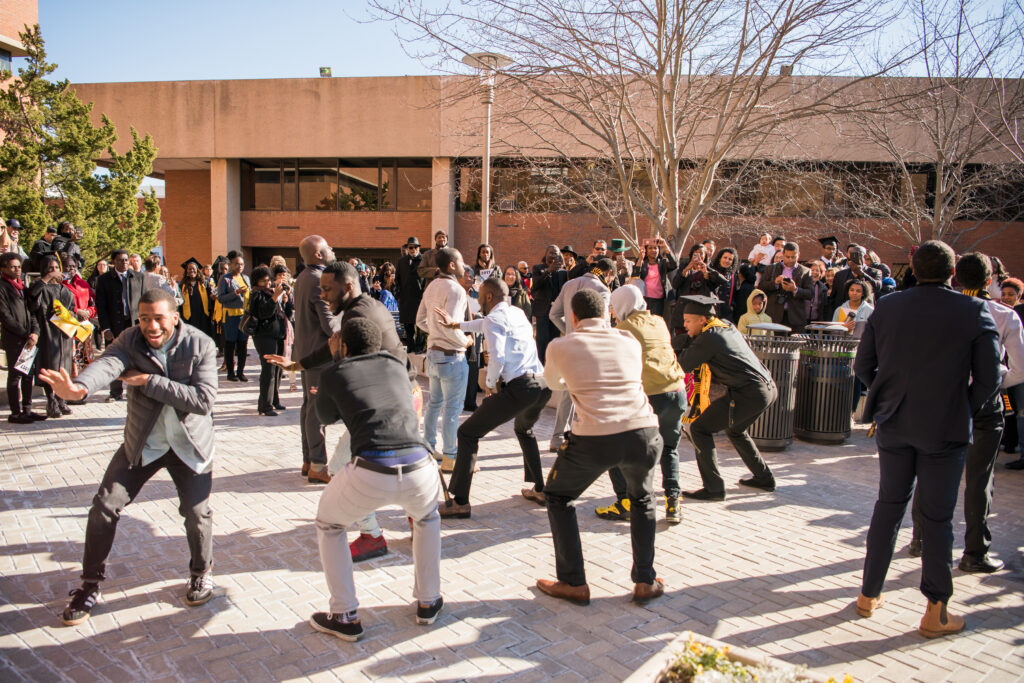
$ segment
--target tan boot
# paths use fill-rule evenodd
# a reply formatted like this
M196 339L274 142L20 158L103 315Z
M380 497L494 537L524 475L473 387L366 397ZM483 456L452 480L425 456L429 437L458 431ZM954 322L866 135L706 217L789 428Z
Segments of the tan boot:
M881 594L875 598L870 598L861 593L858 597L856 605L857 614L863 617L871 617L876 609L882 606L884 600Z
M933 602L929 600L925 614L920 623L919 631L925 638L935 638L960 632L965 628L965 621L962 617L947 613L947 603L941 602Z

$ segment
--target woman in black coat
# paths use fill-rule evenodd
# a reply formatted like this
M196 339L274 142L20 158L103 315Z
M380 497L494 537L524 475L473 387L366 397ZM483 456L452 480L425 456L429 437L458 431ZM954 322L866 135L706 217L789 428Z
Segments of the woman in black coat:
M58 301L71 313L75 311L74 296L71 291L62 285L62 275L60 263L55 256L44 256L40 259L41 277L33 281L28 290L27 301L30 312L37 318L40 330L39 347L35 368L58 371L63 368L70 374L72 370L73 340L49 320L54 314L54 301ZM47 400L47 417L58 418L72 412L65 401L54 394L52 388L48 384L40 382L44 389Z
M672 284L676 291L676 297L677 305L673 308L670 327L674 334L683 334L685 329L683 322L683 311L685 306L678 304L681 296L702 295L707 296L712 293L706 261L707 257L704 246L698 243L690 249L686 265L680 267L672 280Z
M287 291L286 284L279 282L272 287L270 270L263 265L254 269L251 276L253 287L251 292L248 312L255 322L251 336L260 361L261 368L258 404L258 414L269 416L277 416L275 409L280 410L284 408L279 399L279 387L281 374L276 366L272 364L264 357L269 354L283 355L286 330L284 313L280 303Z
M664 239L659 237L644 244L644 256L635 263L633 270L633 276L644 282L645 300L648 309L654 314L664 317L666 301L669 291L669 274L678 267L677 261ZM657 273L657 280L652 272L656 267ZM660 283L660 296L657 290Z
M739 264L737 252L731 247L726 247L719 250L712 260L707 273L712 293L723 303L718 305L718 317L724 320L732 320L738 291L742 280L737 273Z

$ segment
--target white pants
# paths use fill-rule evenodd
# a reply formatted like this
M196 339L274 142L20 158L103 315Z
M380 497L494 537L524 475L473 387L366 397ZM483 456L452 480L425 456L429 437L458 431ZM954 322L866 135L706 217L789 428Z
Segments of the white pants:
M348 463L334 475L321 496L316 521L320 555L330 594L330 612L336 614L352 611L358 608L353 576L353 569L346 528L379 508L391 505L398 505L414 520L413 543L414 580L413 597L423 603L431 603L440 597L440 517L437 510L441 489L436 463L431 459L429 464L410 473L382 474Z
M340 429L339 438L334 451L328 463L328 471L333 476L352 460L350 432L343 422L339 422L331 428L336 431ZM368 534L376 538L381 536L382 532L374 512L370 512L369 514L358 520L358 526L361 533Z

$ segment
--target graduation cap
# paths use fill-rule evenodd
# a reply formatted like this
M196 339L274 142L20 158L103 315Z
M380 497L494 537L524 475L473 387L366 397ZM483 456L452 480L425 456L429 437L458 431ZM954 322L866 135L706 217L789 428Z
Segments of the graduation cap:
M828 237L819 238L818 241L823 247L833 243L838 249L839 243L838 239L834 236L826 236Z
M697 295L681 296L680 298L686 301L684 312L686 314L706 316L711 317L715 315L715 304L723 303L716 296Z
M187 270L187 266L190 264L195 264L198 271L202 270L203 266L195 257L191 257L180 265L183 270Z

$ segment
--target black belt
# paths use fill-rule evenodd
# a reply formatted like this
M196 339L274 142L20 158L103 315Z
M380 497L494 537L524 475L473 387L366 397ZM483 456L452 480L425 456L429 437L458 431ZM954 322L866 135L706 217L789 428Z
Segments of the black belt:
M364 468L377 473L392 475L397 475L409 473L422 468L434 462L432 458L428 455L422 459L413 463L405 465L399 465L392 467L379 464L369 459L362 458L357 456L353 462L356 467Z
M452 350L440 348L441 347L430 347L429 350L443 353L446 356L454 356L464 352L464 350Z
M507 381L499 379L495 386L500 390L503 387L522 380L532 380L536 381L544 376L535 373L525 373Z

